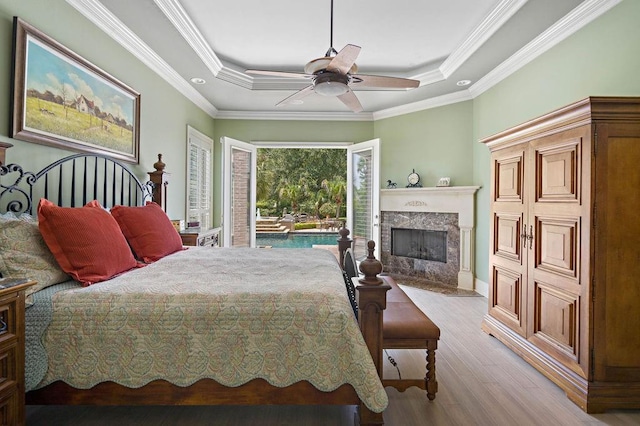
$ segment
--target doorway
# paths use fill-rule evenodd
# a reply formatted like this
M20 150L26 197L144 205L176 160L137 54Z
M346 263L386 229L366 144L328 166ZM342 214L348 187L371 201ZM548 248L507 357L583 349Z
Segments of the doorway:
M256 246L255 232L257 215L257 188L258 148L313 149L339 149L346 154L346 226L351 232L350 237L356 241L356 257L366 257L366 241L373 239L376 243L376 250L379 245L379 139L360 143L292 143L258 142L248 143L225 137L222 138L224 155L223 176L223 246L247 245ZM290 200L296 198L295 189L291 188L288 195ZM241 162L236 167L234 161ZM247 168L243 167L248 164L252 165ZM279 216L283 213L277 212Z

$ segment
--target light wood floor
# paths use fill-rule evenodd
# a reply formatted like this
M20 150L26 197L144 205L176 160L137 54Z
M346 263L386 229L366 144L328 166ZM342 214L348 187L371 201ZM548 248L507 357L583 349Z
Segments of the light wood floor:
M385 413L385 424L395 426L428 425L640 425L640 410L611 412L589 416L568 400L560 389L497 341L480 330L480 323L487 309L487 300L483 297L452 297L405 286L406 293L440 326L442 333L436 360L439 391L434 402L428 402L423 392L413 388L402 394L388 387L390 403ZM353 425L353 407L279 406L253 407L81 407L35 406L27 408L27 425L72 425L76 426L91 425L279 425ZM389 351L400 365L403 377L424 377L424 351ZM393 374L395 370L390 364L385 367L388 374Z

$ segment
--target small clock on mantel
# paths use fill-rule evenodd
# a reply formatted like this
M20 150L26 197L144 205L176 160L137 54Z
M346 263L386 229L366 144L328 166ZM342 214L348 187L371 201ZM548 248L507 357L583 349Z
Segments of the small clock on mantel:
M407 188L418 187L423 187L420 183L420 178L419 174L415 172L414 168L413 171L409 174L407 178L408 182Z

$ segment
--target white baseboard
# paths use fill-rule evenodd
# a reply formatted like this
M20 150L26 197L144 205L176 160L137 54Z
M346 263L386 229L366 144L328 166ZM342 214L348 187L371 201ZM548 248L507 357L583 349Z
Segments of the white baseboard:
M476 278L474 283L474 287L475 291L485 297L488 297L488 293L489 287L488 283L487 283Z

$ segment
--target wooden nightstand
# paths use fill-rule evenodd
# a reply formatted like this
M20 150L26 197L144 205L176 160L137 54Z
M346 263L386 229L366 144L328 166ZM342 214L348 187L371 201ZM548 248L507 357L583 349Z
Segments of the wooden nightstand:
M25 367L24 363L25 341L25 290L36 282L22 279L0 279L0 423L4 425L23 425L25 421L25 395L24 383Z
M214 228L206 230L202 230L199 228L188 228L183 231L180 231L180 235L184 246L204 246L219 247L219 233L221 228Z

